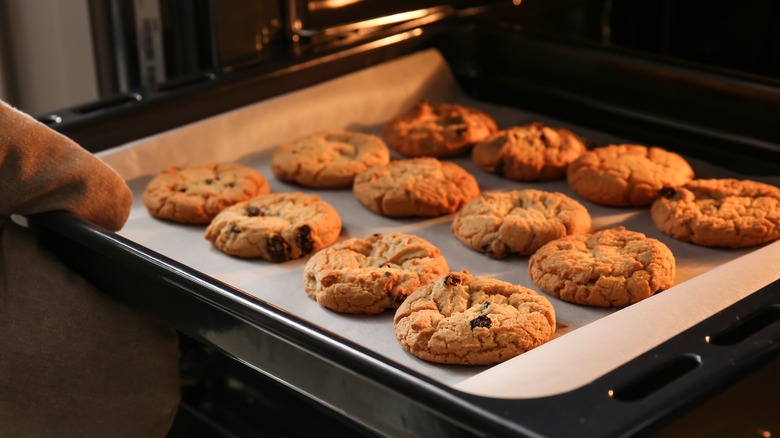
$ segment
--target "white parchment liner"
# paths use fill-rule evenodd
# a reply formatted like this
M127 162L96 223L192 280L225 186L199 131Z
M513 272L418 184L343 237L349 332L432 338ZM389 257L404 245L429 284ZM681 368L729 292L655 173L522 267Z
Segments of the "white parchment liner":
M540 291L529 278L527 256L494 261L462 245L450 232L451 216L429 219L389 219L373 214L358 203L350 190L313 190L278 181L270 171L269 158L276 145L302 135L323 130L348 129L380 135L383 124L424 97L433 102L457 102L482 109L493 115L501 128L538 121L557 126L565 126L601 145L632 140L620 139L579 126L559 122L522 111L523 102L516 102L516 109L473 100L460 91L443 57L436 50L428 50L229 112L103 152L98 155L123 176L134 191L135 201L129 221L119 234L374 351L398 363L462 391L496 398L533 398L567 392L588 383L780 277L780 242L752 249L732 250L706 248L675 241L655 229L647 209L619 209L602 207L580 199L563 180L531 184L508 181L477 169L466 155L452 160L476 175L482 190L532 188L562 192L582 202L593 216L593 230L621 225L665 242L676 256L678 269L674 287L621 311L573 305L551 297L560 325L555 338L543 346L494 367L447 366L427 363L403 351L393 335L392 310L378 316L346 315L324 310L304 293L302 283L304 259L279 264L230 257L213 248L203 236L204 227L175 224L151 218L141 202L141 194L151 177L167 166L237 160L256 168L270 181L272 192L301 191L317 194L338 209L345 225L340 239L397 231L418 235L439 246L453 270L467 269L476 275L488 275ZM739 176L698 161L690 160L699 178ZM776 184L780 179L764 180ZM674 149L676 145L658 145Z

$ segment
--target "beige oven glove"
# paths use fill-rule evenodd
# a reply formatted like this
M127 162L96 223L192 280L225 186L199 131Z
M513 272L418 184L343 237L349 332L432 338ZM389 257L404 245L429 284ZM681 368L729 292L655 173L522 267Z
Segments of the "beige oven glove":
M104 163L68 139L28 116L0 101L0 437L163 437L169 428L179 402L178 341L173 329L114 300L68 269L57 257L38 246L28 230L10 220L12 214L26 215L55 210L67 210L88 221L111 230L121 229L129 214L132 196L124 181Z

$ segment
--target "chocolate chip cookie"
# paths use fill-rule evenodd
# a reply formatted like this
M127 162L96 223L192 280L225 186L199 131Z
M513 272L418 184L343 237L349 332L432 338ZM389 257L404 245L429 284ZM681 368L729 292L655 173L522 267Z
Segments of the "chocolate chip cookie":
M460 273L452 272L439 277L411 294L397 310L394 319L396 337L404 349L424 360L438 363L472 365L492 365L508 360L547 342L556 330L556 316L553 306L546 298L527 288L485 276L474 277L465 271Z
M661 189L659 198L651 206L652 218L659 230L679 240L705 246L739 248L757 245L777 240L780 236L780 188L755 181L731 179L704 179L690 181L681 187Z
M424 239L413 235L395 233L391 234L376 234L363 238L353 238L340 242L314 254L308 261L304 269L304 288L307 294L325 308L344 313L378 314L388 309L396 308L411 292L449 270L447 263L437 247Z
M569 235L589 232L592 223L590 215L583 205L562 193L529 189L524 190L484 192L455 214L451 228L455 236L466 245L492 258L501 259L513 253L524 255L532 254L545 243Z
M660 241L647 237L641 233L627 230L622 226L590 234L569 236L549 242L529 258L529 274L533 281L546 292L563 300L578 304L602 307L622 307L638 302L672 286L676 269L675 259L670 249Z
M172 166L165 169L149 182L142 196L142 201L152 216L181 223L196 224L207 224L223 209L238 202L269 193L271 189L264 177L254 169L237 163L217 163L217 164L182 166Z
M484 112L477 109L456 104L444 103L433 105L426 101L421 101L408 112L395 118L386 125L383 131L383 136L388 146L409 157L448 157L463 153L491 134L497 131L497 126L493 118Z
M664 187L678 187L694 178L694 172L690 165L682 156L662 148L637 145L621 144L601 147L586 152L569 165L567 169L567 181L574 191L587 200L607 206L622 207L640 207L649 206L658 196L658 191Z
M304 136L279 146L272 156L271 167L274 174L281 180L294 182L306 187L319 188L350 188L356 174L372 166L388 164L390 158L388 148L380 138L374 135L350 131L327 131Z
M239 203L225 209L216 216L206 229L205 238L213 243L215 247L229 255L245 258L258 258L274 262L283 262L299 258L333 244L337 239L341 231L342 223L338 212L329 204L314 195L296 192L270 194Z
M586 151L585 141L565 128L552 128L539 123L534 123L529 125L512 127L495 133L475 145L472 151L472 161L483 170L500 175L508 179L518 181L540 181L558 179L564 177L567 166Z
M452 162L444 162L434 158L415 158L411 159L392 161L384 166L377 166L370 168L356 176L353 187L354 194L359 201L368 208L378 214L390 217L434 217L453 213L461 209L465 204L478 196L480 190L476 179L463 168Z

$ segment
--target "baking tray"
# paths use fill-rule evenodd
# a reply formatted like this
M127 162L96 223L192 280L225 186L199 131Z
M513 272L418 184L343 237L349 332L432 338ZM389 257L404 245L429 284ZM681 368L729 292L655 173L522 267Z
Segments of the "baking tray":
M93 272L93 280L110 288L136 290L121 293L126 301L150 307L184 332L217 347L254 368L383 433L394 435L552 435L574 431L582 435L612 435L636 432L713 391L775 354L780 246L773 244L748 250L713 250L676 242L654 229L644 209L610 209L583 202L594 216L594 230L620 224L664 241L677 256L679 272L674 288L622 310L585 308L552 299L561 325L554 341L496 367L441 366L423 362L403 352L392 335L392 311L378 317L335 314L321 308L302 291L302 259L280 265L231 258L213 249L202 236L203 228L168 223L150 218L141 204L139 193L154 173L171 164L237 160L258 168L268 178L273 191L312 191L277 181L267 166L274 145L312 131L343 128L378 133L385 122L423 97L436 101L454 101L479 107L495 115L501 127L536 121L566 126L599 144L630 140L521 110L521 106L499 106L464 95L439 52L426 51L106 151L101 157L127 179L137 198L127 225L118 235L90 227L68 228L79 220L59 213L39 220L50 230L68 229L67 235L48 236L54 240L68 240L74 264ZM462 246L449 231L450 218L396 220L379 217L361 207L349 191L315 191L340 211L345 224L342 238L399 230L422 236L440 247L454 270L464 268L535 288L527 275L527 258L492 260ZM537 184L514 183L477 170L466 157L454 159L478 178L482 189L535 187L574 195L562 181ZM734 317L759 322L758 328L726 348L704 340L723 331L723 313L729 323ZM732 172L692 158L698 177L733 176Z

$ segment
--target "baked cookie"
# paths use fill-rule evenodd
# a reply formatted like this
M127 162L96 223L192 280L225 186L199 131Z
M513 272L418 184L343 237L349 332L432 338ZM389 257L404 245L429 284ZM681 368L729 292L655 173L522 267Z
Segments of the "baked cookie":
M472 160L481 169L517 181L538 181L558 179L564 177L567 166L586 151L586 146L582 139L565 128L550 128L538 122L529 125L512 127L495 133L476 144L472 151Z
M338 243L314 254L308 261L304 269L304 288L306 293L324 307L341 313L378 314L388 309L397 307L413 291L440 275L449 271L447 263L437 247L417 236L395 233L391 234L376 234L363 238L353 238Z
M356 176L353 187L354 194L361 203L374 212L387 217L434 217L453 213L478 196L480 190L476 179L462 167L450 162L443 162L433 158L417 158L392 161L384 166L377 166L370 168Z
M556 330L556 318L553 306L546 298L527 288L485 276L474 277L465 271L461 273L453 272L439 277L411 294L397 310L394 319L396 337L402 346L412 354L424 360L440 363L472 365L490 365L499 363L519 355L548 341Z
M477 142L482 140L498 130L496 124L492 117L477 109L454 104L443 103L434 106L427 101L421 101L408 112L395 118L386 125L383 131L383 136L388 146L409 157L445 157L457 155L465 152Z
M271 189L264 177L254 169L237 163L217 163L217 164L182 166L172 166L165 169L149 182L142 196L142 201L152 216L177 222L193 224L207 224L223 209L238 202L269 193Z
M707 179L705 180L693 180L678 188L665 188L660 191L660 197L653 203L651 210L653 221L661 231L679 240L705 246L738 248L752 246L777 240L780 236L780 188L755 181L731 179Z
M603 307L621 307L638 302L672 286L675 276L676 266L674 256L668 247L658 240L647 237L641 233L627 230L622 226L590 234L569 236L549 242L529 258L529 273L532 280L543 290L563 300L578 304Z
M689 164L684 158L677 154L658 147L649 147L638 145L621 144L601 147L586 152L567 167L567 182L579 195L592 202L608 206L622 207L633 206L637 207L648 206L658 197L658 191L664 187L678 187L694 178L694 172Z
M295 192L289 193L275 193L254 198L228 207L215 217L206 229L204 237L226 254L244 258L259 258L275 262L282 262L299 258L333 244L337 239L341 231L342 222L338 212L329 204L322 200L318 196Z
M274 174L281 180L295 182L306 187L319 188L350 188L356 174L372 166L387 164L390 160L389 149L378 136L363 133L348 131L327 131L304 136L279 146L272 156L271 167Z
M512 253L523 255L533 254L539 247L548 242L569 235L587 233L592 225L590 214L582 204L562 193L527 189L523 190L484 192L455 214L451 228L455 236L466 245L492 258L501 259Z

